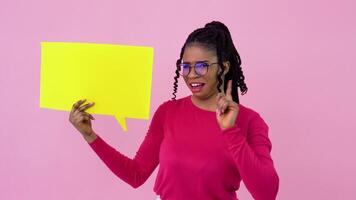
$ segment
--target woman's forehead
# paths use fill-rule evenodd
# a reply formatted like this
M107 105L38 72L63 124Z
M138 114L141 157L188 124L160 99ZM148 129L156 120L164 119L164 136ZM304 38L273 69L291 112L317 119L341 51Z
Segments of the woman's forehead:
M208 60L209 61L215 59L216 59L216 52L208 49L202 46L198 45L191 45L186 47L185 47L182 59L183 62L192 62Z

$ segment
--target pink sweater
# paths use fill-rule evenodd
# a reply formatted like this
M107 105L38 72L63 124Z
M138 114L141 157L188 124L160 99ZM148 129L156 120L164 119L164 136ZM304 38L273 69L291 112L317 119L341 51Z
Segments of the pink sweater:
M199 108L192 103L191 96L173 101L167 101L160 105L155 113L143 142L133 159L128 158L107 144L100 136L89 145L113 173L130 185L135 188L143 184L159 164L159 169L153 190L164 200L237 200L236 192L242 180L255 200L271 200L276 198L279 186L279 178L277 174L270 154L272 145L268 137L268 126L258 113L249 108L239 104L239 113L234 127L221 131L216 119L216 113Z

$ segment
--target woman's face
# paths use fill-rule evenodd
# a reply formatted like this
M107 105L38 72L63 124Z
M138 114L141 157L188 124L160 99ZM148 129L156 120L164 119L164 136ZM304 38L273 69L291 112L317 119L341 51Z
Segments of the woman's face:
M185 47L182 59L182 63L187 63L191 65L190 71L188 75L183 77L188 87L191 91L193 96L202 100L210 98L218 93L217 86L218 82L217 77L216 79L219 69L219 65L215 64L209 65L207 73L201 76L195 73L195 71L193 67L195 63L199 62L216 63L218 62L217 57L215 51L209 50L202 46L198 45L189 45Z

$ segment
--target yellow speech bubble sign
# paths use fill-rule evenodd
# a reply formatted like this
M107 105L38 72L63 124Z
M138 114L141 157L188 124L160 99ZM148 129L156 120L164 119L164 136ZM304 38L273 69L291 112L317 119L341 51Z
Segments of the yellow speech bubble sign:
M86 111L91 114L114 115L119 123L126 132L127 130L125 118L149 119L153 56L153 48L146 47L106 44L84 43L48 42L41 42L41 66L40 101L40 108L46 108L67 111L71 110L73 103L81 99L85 99L95 102L95 105Z

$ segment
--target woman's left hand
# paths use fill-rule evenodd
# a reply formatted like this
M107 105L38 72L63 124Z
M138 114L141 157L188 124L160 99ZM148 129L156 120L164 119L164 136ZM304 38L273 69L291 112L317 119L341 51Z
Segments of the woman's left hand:
M219 93L217 97L217 111L216 109L217 115L217 120L220 127L223 130L233 127L235 124L239 110L239 107L237 103L233 101L231 93L232 89L232 80L229 80L225 96L223 93Z

